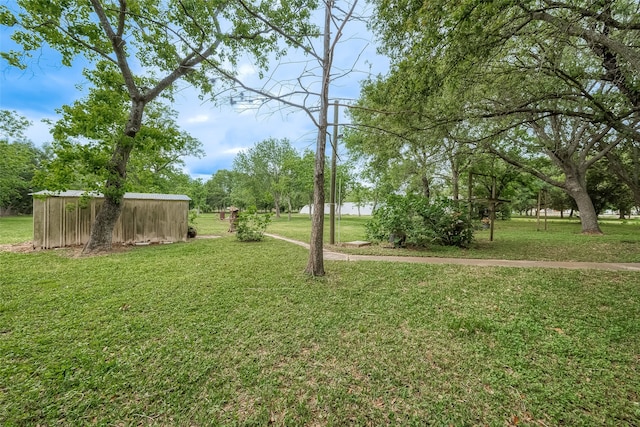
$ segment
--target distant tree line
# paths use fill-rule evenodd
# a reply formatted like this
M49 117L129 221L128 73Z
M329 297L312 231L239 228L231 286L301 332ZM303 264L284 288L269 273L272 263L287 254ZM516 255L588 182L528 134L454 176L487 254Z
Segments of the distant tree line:
M312 181L314 154L308 150L298 152L287 139L266 139L234 157L233 168L217 170L208 180L194 179L182 171L184 155L202 155L200 142L178 130L176 124L170 120L176 114L165 108L157 108L143 131L150 149L133 157L130 163L127 191L188 194L191 199L191 207L202 213L225 210L232 205L245 209L253 207L259 210L291 214L312 203L313 192ZM15 112L2 110L0 146L0 213L4 215L29 214L32 209L32 192L44 189L91 189L91 180L100 180L99 176L91 173L93 162L105 161L96 155L90 156L78 149L83 144L73 144L74 151L64 142L69 130L62 127L68 123L64 118L54 126L54 142L39 148L25 137L25 132L31 123ZM511 201L499 205L497 218L508 218L512 212L522 215L535 215L539 196L543 190L543 207L571 213L578 210L576 203L567 193L540 180L493 155L467 153L475 161L462 168L457 198L466 199L468 192L467 171L475 170L471 193L480 201L475 203L475 216L480 219L488 206L482 200L491 196L493 178L496 183L496 197ZM428 181L430 195L454 198L451 169L442 164L425 180L417 173L418 168L402 162L389 162L389 167L377 168L375 157L362 154L356 148L355 152L344 153L345 161L337 166L338 205L347 201L362 205L369 202L378 207L390 194L417 194L425 196L424 181ZM591 167L587 173L587 189L598 214L610 209L618 212L621 217L630 215L637 206L633 194L627 186L622 185L605 160ZM154 116L164 127L154 124ZM328 173L325 188L329 191Z

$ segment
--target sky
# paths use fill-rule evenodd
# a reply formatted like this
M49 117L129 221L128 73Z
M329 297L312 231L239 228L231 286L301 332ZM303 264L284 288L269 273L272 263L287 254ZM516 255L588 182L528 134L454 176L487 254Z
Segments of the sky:
M276 102L270 102L258 109L246 103L230 105L228 93L218 98L218 103L200 100L198 91L181 82L172 108L178 112L178 125L185 131L202 142L206 155L202 158L184 158L185 166L184 171L192 177L207 180L219 169L231 169L233 160L236 154L268 138L287 138L300 151L307 149L315 150L317 131L310 118L303 112L284 107ZM49 126L41 120L58 120L56 109L82 98L87 90L86 80L82 75L83 66L87 65L85 60L77 60L72 68L61 65L59 53L44 47L23 71L12 67L0 58L0 109L13 110L32 121L32 125L27 132L28 138L38 146L51 141ZM353 68L354 71L332 83L330 97L346 103L357 98L360 90L360 82L370 75L384 74L388 69L388 60L377 54L374 38L363 22L353 21L346 26L343 38L335 53L334 68L336 72ZM290 51L288 56L270 64L270 71L278 82L291 80L299 75L303 56ZM242 79L253 86L270 85L258 77L258 71L252 64L250 58L240 60L237 70ZM0 26L0 52L16 48L11 39L12 29ZM316 85L320 78L310 78L304 82L310 86ZM339 122L344 123L348 120L341 108ZM321 26L321 13L315 23ZM330 110L329 118L334 117Z

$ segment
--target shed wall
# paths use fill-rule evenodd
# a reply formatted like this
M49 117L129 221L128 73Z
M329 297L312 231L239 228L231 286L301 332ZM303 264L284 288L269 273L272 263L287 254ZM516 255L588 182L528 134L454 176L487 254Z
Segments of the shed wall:
M114 228L112 239L112 243L128 244L140 242L186 241L188 228L188 201L177 200L124 199L122 212ZM81 208L77 197L47 197L45 198L34 198L34 235L33 246L45 249L77 245L84 245L89 239L91 225L102 205L103 199L93 198L87 207Z

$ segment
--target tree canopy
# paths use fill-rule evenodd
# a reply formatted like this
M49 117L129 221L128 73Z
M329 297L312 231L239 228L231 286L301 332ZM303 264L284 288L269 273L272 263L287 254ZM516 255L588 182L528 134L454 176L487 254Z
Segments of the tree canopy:
M126 91L120 83L119 75L113 64L103 61L98 63L94 71L85 70L84 75L92 85L87 96L59 110L61 117L52 127L53 142L51 148L53 156L44 165L44 169L36 176L39 186L50 190L77 189L100 192L104 191L104 185L109 177L107 168L113 147L117 144L119 128L128 115L129 100ZM127 167L126 191L147 192L173 192L176 185L172 182L182 173L183 157L188 155L199 157L203 155L201 143L180 129L176 121L177 113L162 102L149 102L137 136L137 149L132 151Z
M292 160L298 156L288 139L278 140L271 138L260 142L247 150L238 154L234 160L234 171L247 176L247 186L253 195L255 201L263 199L265 195L269 195L277 217L280 217L281 204L284 197L292 191L291 172Z
M361 113L354 114L355 119L366 126L380 128L402 138L410 137L422 147L434 147L426 141L462 141L475 151L492 153L545 181L566 191L579 206L584 233L600 233L596 214L587 190L586 171L598 162L618 154L623 147L636 146L640 141L638 43L640 37L639 4L631 1L541 1L475 0L463 2L403 0L399 2L375 1L378 13L372 24L381 37L383 48L393 59L392 73L369 82L364 88ZM548 173L539 169L542 155L552 162ZM404 155L410 151L405 147L394 151ZM417 133L424 134L423 143L413 136ZM381 98L387 107L380 113ZM633 158L629 153L619 159Z

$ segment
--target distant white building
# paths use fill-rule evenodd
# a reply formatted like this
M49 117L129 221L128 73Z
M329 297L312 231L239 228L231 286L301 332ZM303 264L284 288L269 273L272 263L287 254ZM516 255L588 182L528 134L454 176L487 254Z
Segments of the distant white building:
M337 215L361 215L365 216L368 215L372 215L374 205L371 203L366 203L359 206L351 202L347 202L337 207L336 212ZM305 205L299 212L302 214L309 214L312 210L309 205ZM324 205L324 211L325 215L329 215L330 210L330 206L328 203Z

